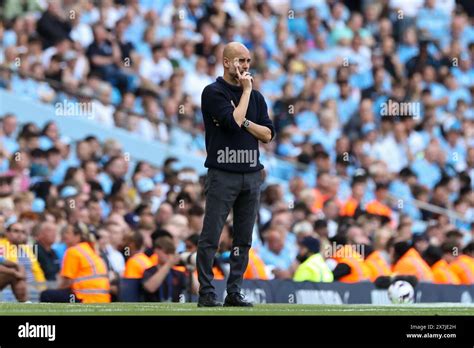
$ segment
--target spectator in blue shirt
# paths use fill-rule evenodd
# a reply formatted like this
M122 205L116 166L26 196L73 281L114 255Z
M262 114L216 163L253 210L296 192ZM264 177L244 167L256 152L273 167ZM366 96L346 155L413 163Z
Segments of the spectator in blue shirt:
M274 229L268 229L265 234L265 242L264 246L260 249L259 253L262 260L265 264L274 268L273 272L280 274L290 274L292 266L294 259L288 249L288 245L285 244L281 231Z
M411 168L416 174L419 182L423 185L427 186L431 190L435 185L441 178L441 171L436 161L437 160L438 152L439 151L434 144L430 144L425 150L424 154L424 158L416 160L412 165Z

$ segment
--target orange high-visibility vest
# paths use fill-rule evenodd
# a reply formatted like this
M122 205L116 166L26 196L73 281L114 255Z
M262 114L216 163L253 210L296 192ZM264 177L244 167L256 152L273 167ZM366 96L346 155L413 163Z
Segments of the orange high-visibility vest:
M422 258L418 252L414 248L410 248L398 261L393 268L393 272L400 275L412 275L417 277L419 281L433 282L434 280L433 274L429 266Z
M370 276L371 281L375 281L378 277L383 276L390 276L391 272L390 266L386 260L382 255L379 250L373 252L368 256L364 262L370 270L371 275Z
M366 205L366 211L369 213L377 215L385 216L391 219L392 217L392 210L386 205L376 200L373 200Z
M446 260L441 259L431 266L434 278L434 283L441 284L460 284L460 281L457 275L450 269L449 265Z
M353 283L362 281L366 281L370 280L370 270L364 262L363 257L359 254L349 245L346 245L342 248L337 250L334 259L339 263L344 263L348 265L351 269L351 273L340 278L339 281L346 283Z
M460 280L461 284L469 285L474 284L474 258L467 255L459 255L450 265L450 269L457 275Z
M135 254L127 260L124 273L124 278L139 279L143 278L143 275L146 270L154 266L153 263L145 253L141 252L136 254Z
M154 266L158 265L159 261L158 254L154 253L149 257L149 258Z
M249 260L247 268L244 274L244 279L258 279L267 280L268 278L265 268L265 264L253 249L249 249Z
M224 274L223 273L220 269L219 267L215 266L212 269L214 275L214 279L219 280L224 280L225 278Z
M343 216L350 216L350 217L354 216L356 210L359 205L359 201L352 197L350 197L343 205L340 211L340 215Z
M84 303L107 303L111 301L110 293L110 285L107 273L107 268L105 263L102 259L92 248L87 241L67 249L64 256L60 275L67 278L71 279L73 283L71 288L76 297Z
M313 191L315 197L313 203L311 207L311 211L314 213L315 213L322 209L324 202L329 199L329 196L327 195L322 194L320 190L316 188Z

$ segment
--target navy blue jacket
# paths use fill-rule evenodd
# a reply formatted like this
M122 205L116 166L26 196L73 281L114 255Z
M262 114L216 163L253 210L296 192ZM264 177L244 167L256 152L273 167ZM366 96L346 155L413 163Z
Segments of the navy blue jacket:
M259 152L258 139L236 123L233 116L234 109L231 100L237 108L243 92L242 87L229 84L222 77L218 77L215 82L205 87L201 97L201 107L204 121L207 156L204 167L218 169L231 172L242 173L248 173L262 170L263 166L259 160ZM274 126L268 115L267 106L263 96L257 90L252 90L247 111L246 118L255 123L270 128L273 140L274 134Z

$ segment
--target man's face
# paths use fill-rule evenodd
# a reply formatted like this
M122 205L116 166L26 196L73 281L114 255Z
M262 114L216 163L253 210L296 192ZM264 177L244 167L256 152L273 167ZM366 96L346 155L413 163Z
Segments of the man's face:
M12 194L12 180L9 178L3 177L1 178L0 179L0 197L6 197Z
M9 136L10 135L15 131L17 125L16 118L14 117L8 117L4 119L3 124L3 130L5 134Z
M80 242L80 237L75 235L73 231L73 227L72 226L68 226L68 228L63 232L62 236L62 240L66 245L68 247L74 246Z
M110 241L109 236L109 232L105 229L100 229L98 232L98 239L100 248L104 248L108 245Z
M158 256L159 264L161 265L165 264L168 260L169 258L169 254L168 254L163 250L160 248L155 248L155 252L156 252Z
M242 48L237 52L233 56L224 58L224 70L228 70L229 74L233 79L238 80L237 69L241 75L242 74L249 71L251 59L249 51Z
M42 240L45 244L52 245L56 240L56 228L54 224L44 224L41 232L38 238L38 240Z
M9 228L6 234L7 239L10 243L15 245L24 244L26 243L27 239L26 229L24 227L21 223L15 223Z
M100 219L102 213L102 209L100 203L98 202L90 202L87 208L88 208L89 213L89 217L96 218Z
M117 225L112 225L108 227L110 242L112 245L117 246L121 245L123 242L124 235L121 227Z

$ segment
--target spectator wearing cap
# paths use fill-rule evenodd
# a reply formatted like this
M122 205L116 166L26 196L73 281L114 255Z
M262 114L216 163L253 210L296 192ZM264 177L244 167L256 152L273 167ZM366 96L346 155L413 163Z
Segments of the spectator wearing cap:
M299 282L303 281L320 282L332 282L334 279L333 275L331 271L320 253L320 244L319 240L310 236L308 236L303 238L300 244L300 248L297 259L300 263L295 272L293 280Z

